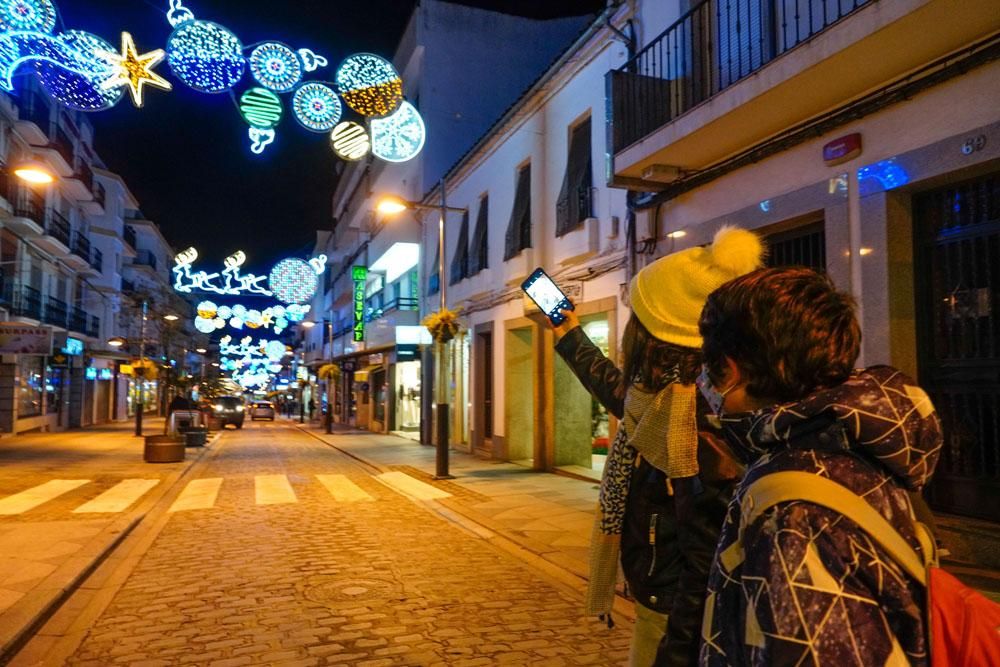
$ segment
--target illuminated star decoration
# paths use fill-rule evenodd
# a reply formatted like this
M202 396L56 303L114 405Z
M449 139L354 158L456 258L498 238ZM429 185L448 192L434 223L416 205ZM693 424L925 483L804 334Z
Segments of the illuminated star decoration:
M173 88L169 82L152 71L152 68L164 58L165 53L161 48L141 55L138 54L131 34L123 31L121 54L107 53L100 54L111 62L115 72L114 76L102 84L102 88L107 89L117 87L128 86L134 105L138 108L143 107L143 85L149 85L169 91Z

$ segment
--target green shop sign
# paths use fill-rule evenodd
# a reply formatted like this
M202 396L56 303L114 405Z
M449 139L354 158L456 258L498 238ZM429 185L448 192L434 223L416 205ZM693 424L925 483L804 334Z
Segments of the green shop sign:
M365 293L367 278L367 267L363 266L354 266L352 269L352 276L354 284L353 313L353 341L359 342L364 340L364 323Z

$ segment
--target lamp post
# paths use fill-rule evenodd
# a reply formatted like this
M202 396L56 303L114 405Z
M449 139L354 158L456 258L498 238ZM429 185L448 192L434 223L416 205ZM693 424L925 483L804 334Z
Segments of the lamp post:
M448 479L453 478L449 473L450 422L446 380L447 371L446 342L435 341L435 415L437 420L436 449L436 470L435 479ZM439 181L440 197L440 206L432 206L388 196L380 200L376 207L379 212L388 215L396 214L408 209L439 211L438 231L439 253L438 275L439 281L440 312L446 309L445 244L445 221L448 212L466 213L468 209L447 206L445 182L443 178Z
M335 395L335 390L331 389L334 378L332 373L328 373L326 380L327 401L325 419L325 432L332 435L333 411L333 403ZM330 358L330 364L333 365L333 328L332 311L331 314L331 319L328 324L328 346Z
M148 311L148 301L142 300L142 316L140 322L139 365L134 370L138 382L137 391L135 425L135 436L142 436L144 403L144 384L143 379L145 375L145 327ZM117 348L124 346L128 341L125 337L117 336L107 341L110 346Z

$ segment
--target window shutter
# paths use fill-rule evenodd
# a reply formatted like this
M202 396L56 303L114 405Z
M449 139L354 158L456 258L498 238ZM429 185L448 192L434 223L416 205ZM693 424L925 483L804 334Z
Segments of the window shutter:
M476 224L470 249L472 254L469 260L469 271L468 275L474 275L480 271L488 267L488 196L483 196L480 201Z
M591 123L589 118L573 129L570 140L567 167L559 196L556 205L556 237L561 236L579 227L583 220L591 216L590 199L592 183L591 133Z
M469 275L468 266L468 238L469 214L467 210L463 214L457 243L450 269L450 280L449 284L454 285Z
M530 194L531 169L529 165L521 169L518 175L518 180L513 208L506 234L504 261L508 260L520 253L523 249L531 246L531 207Z

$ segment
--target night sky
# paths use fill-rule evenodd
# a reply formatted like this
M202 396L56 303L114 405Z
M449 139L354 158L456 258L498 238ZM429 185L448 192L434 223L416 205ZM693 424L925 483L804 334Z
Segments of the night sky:
M154 69L175 86L170 93L146 86L144 109L134 109L127 95L114 109L89 115L96 129L96 148L108 167L125 178L146 217L157 222L176 250L195 245L203 258L218 261L238 248L248 251L247 267L263 270L280 257L309 252L317 230L330 228L330 202L335 184L335 158L324 135L306 132L287 113L278 129L277 140L259 157L249 152L245 126L228 94L208 95L193 91L174 78L165 59ZM349 54L365 50L391 58L414 5L414 0L227 0L185 0L197 18L215 21L232 30L245 45L273 38L296 48L309 48L330 58L330 67L307 77L330 79L336 64ZM131 32L140 53L164 47L171 29L165 18L169 0L57 0L65 27L82 29L98 34L118 48L122 29ZM540 18L574 15L600 10L604 0L467 0L466 4ZM240 94L252 81L248 72L236 90Z

